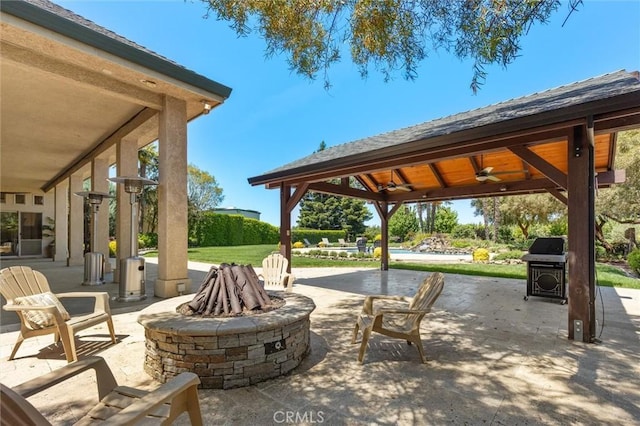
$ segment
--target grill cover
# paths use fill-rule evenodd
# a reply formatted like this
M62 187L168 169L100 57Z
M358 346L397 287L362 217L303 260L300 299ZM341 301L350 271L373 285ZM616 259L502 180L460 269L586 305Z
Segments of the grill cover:
M560 255L564 253L564 239L560 237L550 237L548 238L537 238L532 244L529 249L529 254L541 254L556 255Z

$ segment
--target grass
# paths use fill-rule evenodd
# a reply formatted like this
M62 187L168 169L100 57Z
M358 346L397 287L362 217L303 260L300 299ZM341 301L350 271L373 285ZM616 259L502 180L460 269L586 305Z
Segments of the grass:
M395 262L390 261L390 269L401 269L438 272L457 274L518 279L526 280L526 265L522 264L514 265L459 263L452 264L432 263ZM201 247L188 249L189 260L193 261L217 264L224 263L249 264L261 267L262 259L273 252L277 251L277 246L271 245L248 245L246 246L220 247ZM598 285L602 286L640 289L640 279L628 277L620 268L606 264L596 263L596 277ZM379 261L364 261L340 259L339 260L294 256L292 262L292 267L296 268L315 267L364 267L379 268ZM145 256L157 256L157 251L150 251Z

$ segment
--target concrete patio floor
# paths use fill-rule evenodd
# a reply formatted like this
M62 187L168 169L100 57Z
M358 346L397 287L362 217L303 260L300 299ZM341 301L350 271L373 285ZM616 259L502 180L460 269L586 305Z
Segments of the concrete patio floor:
M525 282L518 280L446 275L444 291L422 323L423 343L429 362L421 365L416 349L400 341L373 334L362 366L357 361L358 346L350 343L353 323L366 294L398 294L410 296L427 273L396 270L384 272L375 269L307 268L294 270L297 279L294 291L312 298L317 306L311 317L311 354L292 374L245 388L198 391L206 425L258 425L281 424L378 425L467 424L505 425L560 424L640 424L640 290L601 288L597 300L599 344L586 344L567 340L567 306L551 299L533 297L524 302ZM112 303L118 344L111 345L105 325L82 331L76 340L80 357L96 354L105 358L120 384L146 388L158 386L143 370L144 330L136 321L141 310L151 310L158 299L151 297L144 302ZM61 348L52 344L52 335L25 340L14 361L6 360L17 337L14 314L2 312L0 342L0 381L10 387L66 364ZM97 402L94 377L88 373L29 399L55 424L72 424ZM117 284L92 287L81 286L83 267L67 268L53 262L40 260L24 262L46 274L54 291L107 291L116 296ZM189 268L194 291L211 265L192 263ZM152 296L156 269L151 259L147 264L148 294ZM72 313L86 309L83 305L70 307ZM188 424L188 418L182 415L177 424ZM2 260L2 268L16 263Z

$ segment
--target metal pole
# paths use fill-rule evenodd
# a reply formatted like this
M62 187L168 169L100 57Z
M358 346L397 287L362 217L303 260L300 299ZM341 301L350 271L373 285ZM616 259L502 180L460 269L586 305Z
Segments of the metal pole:
M138 248L137 231L137 210L137 204L136 193L130 193L131 212L130 245L130 251L131 249L130 257L137 257L138 253Z

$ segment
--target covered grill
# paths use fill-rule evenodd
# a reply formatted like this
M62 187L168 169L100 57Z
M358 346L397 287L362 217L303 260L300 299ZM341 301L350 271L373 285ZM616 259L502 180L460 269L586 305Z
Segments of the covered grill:
M564 250L564 239L559 237L552 237L550 238L537 238L529 248L529 252L522 257L522 260L527 261L527 293L523 300L528 300L529 296L535 296L561 299L563 305L567 300L566 269L566 254Z

